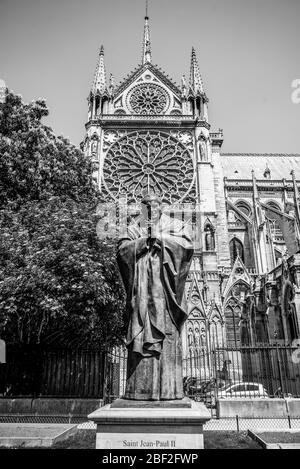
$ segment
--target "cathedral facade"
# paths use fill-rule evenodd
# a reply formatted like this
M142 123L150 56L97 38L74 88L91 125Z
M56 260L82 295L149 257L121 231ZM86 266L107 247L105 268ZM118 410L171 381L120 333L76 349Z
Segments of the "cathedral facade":
M233 348L242 345L269 344L292 344L300 338L300 215L299 206L300 200L297 183L300 178L300 154L222 154L223 133L221 129L214 131L210 122L208 100L200 72L195 50L192 49L189 78L182 77L180 87L175 83L157 66L152 63L149 20L146 14L144 29L142 61L117 87L112 75L107 79L103 46L101 47L92 87L88 99L88 119L83 149L95 164L95 180L108 202L117 205L124 200L128 205L138 203L146 193L153 192L162 198L166 211L174 216L182 216L183 211L194 232L195 254L186 289L189 316L184 331L184 349L187 354L196 349L204 350L219 342Z

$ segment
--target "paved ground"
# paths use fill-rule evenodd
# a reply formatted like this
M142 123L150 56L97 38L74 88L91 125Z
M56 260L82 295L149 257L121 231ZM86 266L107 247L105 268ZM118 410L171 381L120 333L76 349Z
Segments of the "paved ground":
M75 438L76 444L74 447L78 447L78 443L77 439L80 438L81 431L78 432L78 437L76 436L77 430L87 430L86 437L89 442L89 435L94 440L93 432L89 432L88 430L95 430L96 426L93 422L88 421L80 424L51 424L45 423L41 424L35 423L28 424L24 423L0 423L0 447L47 447L61 445L66 448L64 441L71 436L71 440ZM290 422L286 419L238 419L238 429L237 426L237 419L212 419L204 426L204 432L207 432L207 436L214 434L216 442L212 442L213 447L220 447L220 443L216 440L223 434L222 439L228 432L229 444L232 438L242 438L236 446L241 447L249 444L250 436L245 438L246 433L249 429L258 436L263 433L277 433L278 437L280 431L283 433L287 432L300 434L300 419L291 419ZM274 435L275 440L267 442L267 444L276 446L278 449L299 447L298 440L292 439L285 441L276 440ZM288 429L290 424L292 430Z
M292 430L288 431L287 430L283 432L281 431L257 432L257 433L261 439L262 438L266 443L288 443L299 444L300 446L300 432L296 430Z
M215 431L210 432L206 432L204 439L204 449L262 449L260 445L254 440L249 437L246 432L225 431L221 432ZM57 442L51 446L51 449L95 449L96 437L96 430L78 430L78 432L65 440Z
M257 431L249 430L248 435L255 441L264 449L300 449L300 431L295 429L294 430L290 429L290 430L286 429L281 431L277 430L263 431Z
M57 424L36 424L14 423L0 423L0 446L11 447L15 447L19 446L26 447L50 447L53 443L69 437L77 431L77 425Z

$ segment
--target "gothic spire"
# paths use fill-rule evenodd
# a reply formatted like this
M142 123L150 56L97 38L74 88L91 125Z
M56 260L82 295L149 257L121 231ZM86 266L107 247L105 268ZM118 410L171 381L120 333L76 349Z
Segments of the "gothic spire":
M107 91L106 76L106 72L104 60L104 51L103 44L100 49L99 54L98 62L96 68L93 82L92 87L92 93L95 94L100 93L98 94L102 95Z
M146 8L145 19L144 28L143 45L142 62L143 66L146 63L151 63L151 52L150 31L149 23L148 10L148 0L146 0Z
M193 46L192 48L191 62L190 73L189 86L193 93L196 94L198 93L203 94L204 92L203 82L201 77L198 63L195 50Z

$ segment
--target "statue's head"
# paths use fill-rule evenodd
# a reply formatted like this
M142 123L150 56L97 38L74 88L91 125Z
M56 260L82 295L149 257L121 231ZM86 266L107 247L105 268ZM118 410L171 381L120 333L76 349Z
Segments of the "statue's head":
M162 207L162 200L156 195L147 194L142 200L141 202L142 206L146 207L148 220L152 222L152 223L157 221L160 217L162 210L161 205Z

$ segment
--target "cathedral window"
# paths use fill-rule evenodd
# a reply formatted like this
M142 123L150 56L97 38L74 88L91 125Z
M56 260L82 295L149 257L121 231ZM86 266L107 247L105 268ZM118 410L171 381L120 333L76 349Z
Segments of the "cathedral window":
M231 298L227 303L225 310L226 331L227 339L227 343L229 347L235 347L240 345L240 327L241 307L237 299Z
M246 299L250 289L247 283L240 281L235 283L231 289L225 305L225 316L227 340L228 346L235 347L240 345L243 343L249 343L250 337L249 325Z
M235 206L248 217L250 218L252 216L252 212L251 207L248 205L249 204L243 201L239 201L241 202L237 202Z
M201 116L201 101L200 97L197 97L196 100L196 106L198 115Z
M222 318L219 314L215 312L210 318L210 325L209 329L211 346L215 348L219 348L218 347L223 345L224 344L223 327L223 322Z
M233 265L237 257L239 256L242 261L244 262L244 250L242 242L235 237L230 241L230 243L229 248L230 246L230 252L231 264Z
M166 110L168 106L169 102L168 94L162 87L152 83L144 83L144 84L135 86L129 95L128 103L134 114L149 115L163 114Z
M97 115L101 113L100 104L100 98L101 97L97 96L93 99L95 99L95 114Z
M273 241L280 241L284 239L283 234L281 228L281 216L272 210L268 210L268 208L265 212L267 218L269 222L269 225L270 229L273 239ZM280 212L282 211L281 208L276 202L271 201L266 203L266 205L270 207L272 209L272 208Z
M121 197L127 197L127 202L137 202L148 193L154 193L160 196L165 203L172 203L181 201L190 202L187 196L194 197L194 166L192 157L186 147L174 137L162 132L141 131L127 134L112 144L107 153L105 160L103 172L104 178L104 184L108 192L115 200Z

